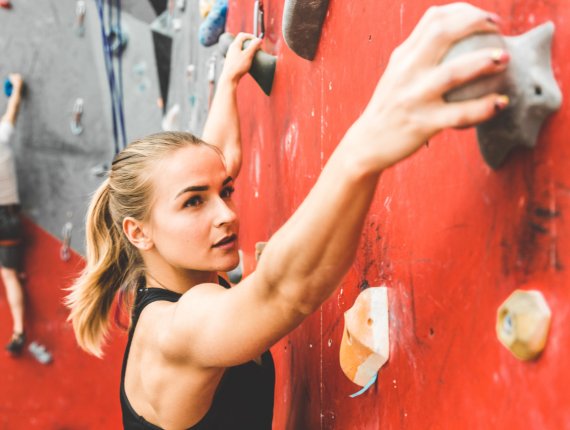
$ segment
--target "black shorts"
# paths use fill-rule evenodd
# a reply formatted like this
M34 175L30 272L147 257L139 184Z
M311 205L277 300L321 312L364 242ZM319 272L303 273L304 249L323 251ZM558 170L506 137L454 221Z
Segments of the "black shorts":
M22 227L16 206L11 206L0 206L0 266L13 269L20 269L22 257Z

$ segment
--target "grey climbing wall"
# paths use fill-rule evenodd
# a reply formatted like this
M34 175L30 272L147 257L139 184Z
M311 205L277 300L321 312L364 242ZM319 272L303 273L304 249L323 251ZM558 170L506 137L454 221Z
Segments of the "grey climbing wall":
M94 175L94 171L112 159L114 150L112 135L109 92L102 52L99 20L94 1L88 1L85 23L85 34L80 38L76 33L75 0L52 1L14 0L12 10L0 10L0 50L2 54L0 65L0 78L13 71L21 73L26 81L26 90L17 125L17 133L13 142L17 158L19 186L24 213L42 227L61 239L63 225L69 221L73 224L72 247L83 253L84 221L88 198L103 178ZM139 20L128 13L123 14L124 27L128 30L130 42L124 55L125 110L128 139L158 130L161 113L155 104L158 97L154 59L148 25L143 19L150 20L155 11L149 6L143 9L142 2L134 2ZM70 128L74 103L77 98L84 99L83 133L78 136L72 134ZM0 109L4 111L7 99L0 95Z
M102 48L100 20L95 0L86 0L85 35L78 36L75 13L77 0L14 0L12 10L0 9L0 79L12 72L20 72L24 77L27 90L21 108L14 144L18 166L19 187L24 213L48 232L61 239L63 226L70 221L73 225L71 246L80 253L84 253L84 219L89 197L103 179L98 173L108 166L114 154L110 94ZM208 88L208 71L211 58L215 56L217 76L221 72L222 58L217 54L217 47L205 48L198 43L198 29L200 21L198 0L164 2L166 10L162 12L148 0L122 0L122 28L128 37L128 43L122 58L122 73L124 89L124 109L127 141L161 130L163 111L159 104L160 90L157 65L169 73L166 111L176 104L181 108L174 128L200 134L207 116ZM83 99L82 134L73 136L70 127L74 104L77 98ZM159 31L172 38L170 55L156 55L152 31ZM156 64L157 57L170 58L170 64ZM0 95L0 110L6 109L6 98ZM189 64L194 66L194 73L187 74Z

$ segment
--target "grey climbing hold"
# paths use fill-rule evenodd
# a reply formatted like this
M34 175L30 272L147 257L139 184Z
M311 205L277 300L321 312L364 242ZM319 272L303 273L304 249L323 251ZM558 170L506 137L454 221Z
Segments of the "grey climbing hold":
M76 16L75 32L78 37L83 37L85 33L85 23L86 5L85 0L77 0L75 12Z
M558 110L562 102L562 94L553 74L551 63L551 43L555 24L547 22L519 36L509 37L486 33L477 34L464 39L452 47L443 61L447 61L463 53L489 47L505 49L510 53L511 59L508 68L501 74L483 78L456 89L446 94L445 99L451 103L479 97L494 92L508 95L510 101L508 107L493 118L477 127L477 134L480 150L486 163L495 169L502 165L510 151L517 146L532 148L536 146L537 138L543 123L550 115Z
M326 16L329 0L286 0L284 7L282 26L284 39L291 50L301 57L310 61L314 58L317 50L321 34L322 27Z
M259 85L266 95L270 95L272 89L276 67L277 58L261 50L258 50L253 60L249 73ZM225 56L230 44L234 40L234 36L229 33L225 33L220 36L219 43L219 49L221 54ZM242 47L245 48L251 43L251 40L247 40Z
M42 364L47 364L51 363L53 359L51 354L44 345L39 344L38 342L34 341L29 344L28 350L35 359Z
M232 284L236 284L240 282L242 280L244 271L243 264L243 254L242 250L238 250L239 258L239 262L237 266L233 269L227 273L229 279Z
M72 116L72 120L70 122L70 129L72 134L77 136L81 134L84 130L83 126L81 122L83 114L84 102L82 98L77 98L74 104Z

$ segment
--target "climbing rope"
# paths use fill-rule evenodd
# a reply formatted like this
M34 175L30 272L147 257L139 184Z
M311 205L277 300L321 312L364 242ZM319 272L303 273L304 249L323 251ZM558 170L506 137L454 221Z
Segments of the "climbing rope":
M107 19L105 19L105 0L97 0L97 5L100 21L104 58L110 92L113 130L114 144L115 154L119 153L127 144L124 114L123 82L122 75L122 56L126 43L126 38L123 32L121 24L121 0L110 0L107 9ZM113 12L114 7L117 12L115 18Z

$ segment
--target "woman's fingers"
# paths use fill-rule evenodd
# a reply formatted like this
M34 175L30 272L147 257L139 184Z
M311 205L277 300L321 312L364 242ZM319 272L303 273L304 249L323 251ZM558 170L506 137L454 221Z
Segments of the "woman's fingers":
M237 34L232 42L229 47L226 56L231 55L239 54L243 49L243 44L248 40L253 39L256 37L251 34L241 32Z
M479 32L499 32L499 17L494 14L465 3L455 3L449 5L431 7L422 18L406 43L409 49L414 50L419 53L418 64L431 65L437 64L452 45L459 40L471 34Z
M259 49L261 41L252 34L244 33L239 33L232 42L229 47L226 56L226 60L224 66L224 70L226 74L233 78L241 78L250 69L253 57L256 51ZM251 43L245 49L243 44L251 39Z
M510 54L506 50L498 48L486 48L461 55L439 65L433 70L429 82L431 91L433 96L441 96L454 88L462 85L481 77L499 73L504 71L508 66L510 59Z
M244 52L248 57L253 58L253 57L258 50L259 50L261 46L262 40L258 38L253 38L250 44L244 50Z
M437 114L434 120L434 124L438 129L453 128L464 128L476 125L492 118L494 115L503 110L508 106L509 100L507 96L494 93L477 99L474 99L461 102L445 103L437 110Z
M21 75L17 73L13 73L9 75L9 78L13 85L19 85L21 84L23 80Z
M243 51L243 56L247 58L252 58L256 51L260 48L262 40L258 38L252 34L246 33L239 33L235 38L232 44L231 48L236 51L241 52ZM251 40L251 43L244 49L244 43Z
M247 33L243 32L241 32L236 35L234 43L241 47L245 41L250 39L254 39L256 37L252 34Z

